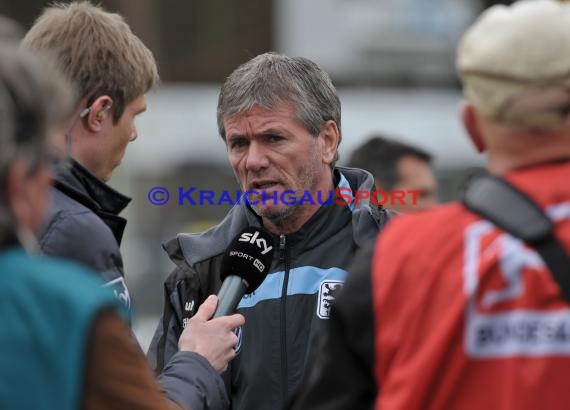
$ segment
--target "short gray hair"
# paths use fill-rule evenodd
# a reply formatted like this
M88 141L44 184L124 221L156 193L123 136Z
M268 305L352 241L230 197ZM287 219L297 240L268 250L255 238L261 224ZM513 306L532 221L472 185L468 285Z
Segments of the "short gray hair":
M295 110L297 119L308 131L312 136L317 136L326 122L330 120L335 121L340 133L341 125L341 104L335 88L328 74L312 61L302 57L291 57L271 52L259 55L243 64L233 71L223 84L219 96L217 110L217 120L219 133L225 141L226 136L223 122L224 116L234 116L248 111L255 106L271 109L282 103L292 103ZM338 159L337 151L334 161Z

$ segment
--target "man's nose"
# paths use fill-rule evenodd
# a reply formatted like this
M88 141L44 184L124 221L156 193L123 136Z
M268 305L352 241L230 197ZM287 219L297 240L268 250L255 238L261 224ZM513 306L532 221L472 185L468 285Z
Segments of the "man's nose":
M267 152L266 148L257 142L253 141L255 142L251 142L247 153L246 164L246 169L252 171L257 171L264 168L268 167L269 163Z

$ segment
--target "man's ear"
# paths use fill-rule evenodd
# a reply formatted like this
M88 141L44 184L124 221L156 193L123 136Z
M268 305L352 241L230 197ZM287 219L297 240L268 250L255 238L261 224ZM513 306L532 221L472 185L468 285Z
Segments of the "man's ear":
M85 117L86 125L90 132L97 132L101 131L103 123L106 117L113 114L109 111L112 105L112 100L109 96L105 95L97 98L91 105Z
M486 150L484 139L480 130L479 118L479 114L473 104L465 101L460 104L460 116L464 127L477 151L477 152L481 153Z
M319 136L322 140L322 156L323 162L330 165L334 160L338 147L340 140L340 132L335 121L329 119L321 129Z

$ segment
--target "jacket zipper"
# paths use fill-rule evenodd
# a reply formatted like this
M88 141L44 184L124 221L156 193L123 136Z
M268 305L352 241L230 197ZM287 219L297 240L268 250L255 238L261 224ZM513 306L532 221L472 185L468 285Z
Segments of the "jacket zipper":
M288 395L288 377L287 354L286 331L286 304L289 273L289 261L286 252L286 236L282 234L280 237L280 242L279 246L280 252L280 258L284 266L284 278L282 290L281 301L280 323L281 347L282 390L283 408L287 405Z

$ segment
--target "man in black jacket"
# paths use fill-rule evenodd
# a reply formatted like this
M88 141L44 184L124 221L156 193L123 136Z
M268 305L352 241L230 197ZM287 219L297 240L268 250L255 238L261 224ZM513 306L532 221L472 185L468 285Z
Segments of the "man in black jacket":
M23 47L49 55L68 79L75 83L78 89L76 115L66 136L58 141L59 150L71 156L68 166L60 168L56 176L53 192L53 203L39 238L42 250L47 254L77 261L98 271L120 300L130 307L130 297L124 278L122 257L119 248L126 222L119 214L131 200L106 184L123 157L128 143L136 139L135 117L145 111L146 105L144 94L158 83L157 67L151 52L132 32L121 16L107 12L86 2L50 6L44 11L24 38Z
M203 298L219 289L221 258L232 238L246 226L263 226L272 232L276 253L268 276L254 293L243 298L236 309L246 317L246 324L241 328L235 358L227 375L233 409L277 409L283 407L298 388L311 354L311 340L318 336L323 321L328 318L331 304L346 277L346 269L355 251L375 237L386 218L384 210L368 201L375 182L369 173L358 169L335 167L340 139L340 102L329 76L310 60L268 53L256 57L235 70L222 86L218 106L218 125L220 134L226 144L230 163L243 191L248 191L242 202L234 207L220 224L202 234L182 234L165 245L165 249L177 266L165 283L165 309L149 350L149 358L158 372L177 350L176 341Z

